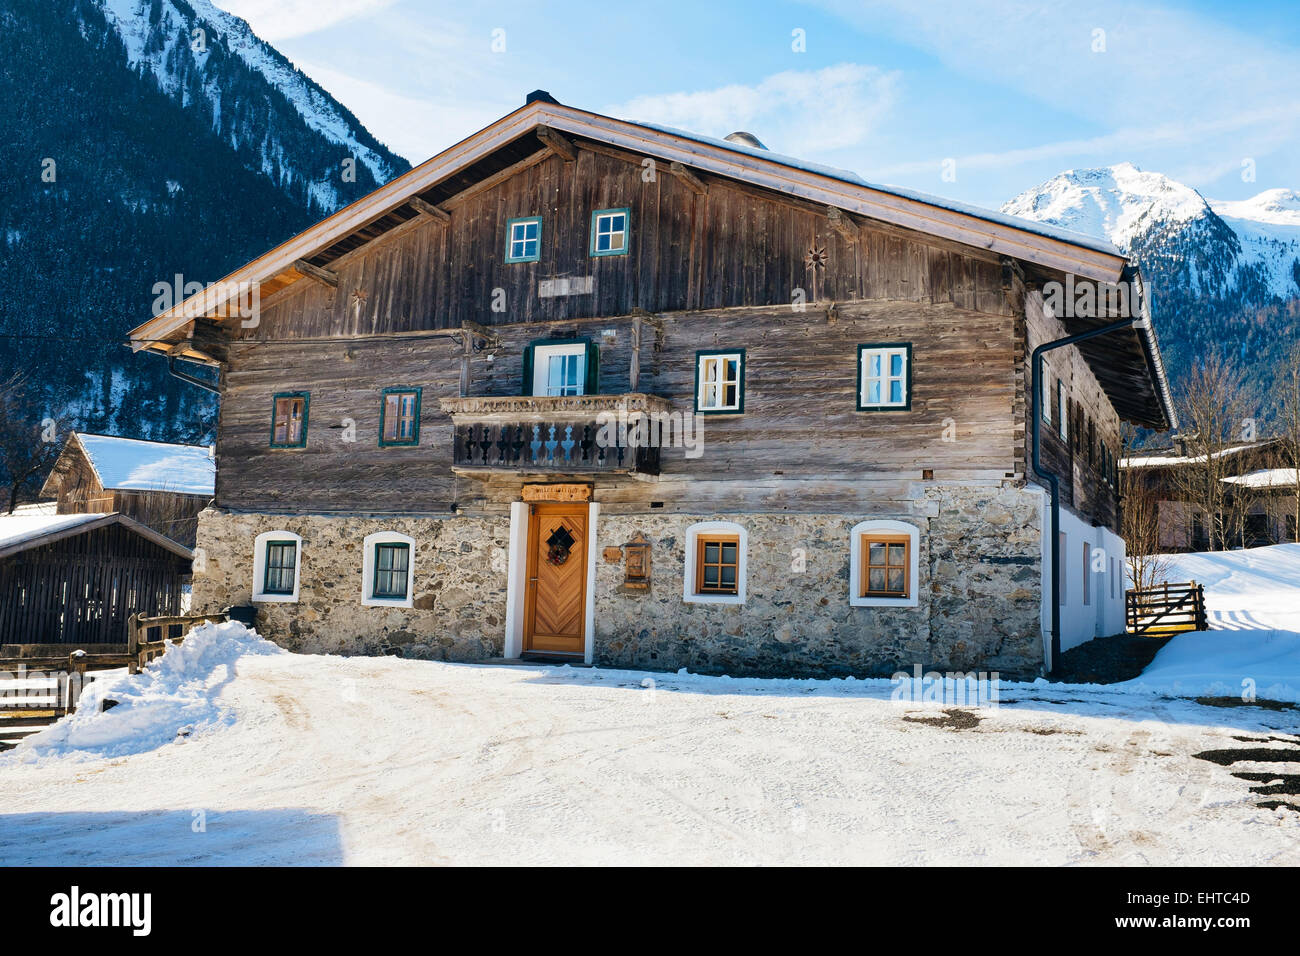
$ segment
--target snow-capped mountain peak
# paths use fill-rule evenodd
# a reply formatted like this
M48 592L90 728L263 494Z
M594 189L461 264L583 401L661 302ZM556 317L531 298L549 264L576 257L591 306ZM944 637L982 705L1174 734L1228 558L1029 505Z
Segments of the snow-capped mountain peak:
M1211 201L1212 208L1221 216L1263 223L1300 227L1300 191L1282 188L1263 191L1250 199L1235 201Z
M1125 162L1109 167L1069 170L1011 200L1002 207L1003 212L1109 240L1123 250L1130 250L1134 237L1150 229L1153 223L1182 223L1200 218L1210 209L1207 201L1195 190L1158 173L1146 172L1131 163Z
M289 191L310 200L322 213L331 212L368 190L348 188L346 182L357 181L374 188L410 167L379 143L350 112L267 43L258 38L245 21L216 7L208 0L94 0L123 43L130 68L153 78L159 89L183 107L208 113L213 129L235 149L248 155L246 162ZM301 168L303 134L332 147L337 155L311 169ZM343 180L340 166L349 157L354 160L361 180Z

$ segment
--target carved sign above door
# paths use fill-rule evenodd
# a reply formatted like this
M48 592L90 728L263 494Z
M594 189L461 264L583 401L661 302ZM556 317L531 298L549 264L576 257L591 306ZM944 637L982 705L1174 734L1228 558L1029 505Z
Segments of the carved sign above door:
M524 502L578 502L590 500L592 489L590 485L577 484L526 484L522 486L521 497Z

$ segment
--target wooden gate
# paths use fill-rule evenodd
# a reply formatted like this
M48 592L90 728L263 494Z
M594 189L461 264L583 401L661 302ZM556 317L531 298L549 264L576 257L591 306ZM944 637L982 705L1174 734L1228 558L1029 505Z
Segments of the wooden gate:
M1184 583L1168 583L1145 589L1127 589L1126 594L1126 623L1128 632L1139 634L1169 634L1187 631L1200 631L1208 629L1203 586L1194 582Z

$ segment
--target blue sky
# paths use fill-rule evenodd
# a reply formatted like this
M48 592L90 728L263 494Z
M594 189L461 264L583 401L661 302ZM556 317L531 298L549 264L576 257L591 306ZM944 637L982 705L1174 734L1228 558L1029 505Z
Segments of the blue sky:
M1300 188L1300 1L1261 0L1244 9L1205 2L1032 2L1024 0L815 0L801 3L658 0L654 3L434 2L427 0L212 0L237 14L354 112L378 138L416 163L520 106L528 90L546 88L561 102L630 119L648 120L716 135L747 128L776 151L852 169L867 178L992 207L1064 170L1128 161L1192 185L1210 198L1240 199L1274 187ZM794 50L796 29L803 31L805 51Z

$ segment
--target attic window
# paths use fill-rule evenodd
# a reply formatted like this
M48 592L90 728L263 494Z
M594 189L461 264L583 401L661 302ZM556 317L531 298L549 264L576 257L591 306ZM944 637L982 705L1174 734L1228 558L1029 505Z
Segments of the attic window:
M510 220L507 225L507 238L506 263L533 262L540 260L540 243L542 224L542 217L531 217Z
M590 254L596 256L625 255L628 250L629 228L629 210L625 208L600 210L593 213L591 233Z
M309 393L275 394L273 401L273 419L270 446L276 448L300 448L306 446L307 434Z

